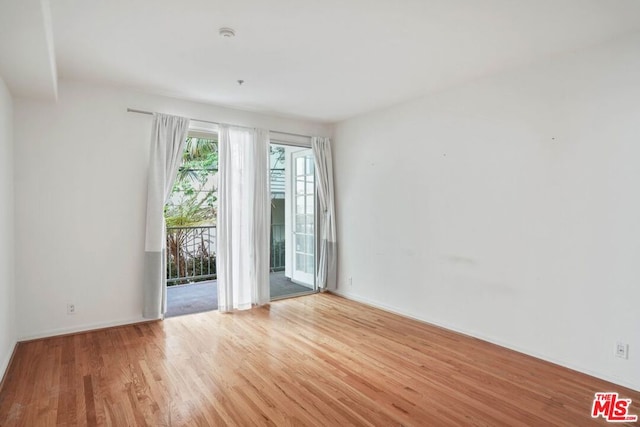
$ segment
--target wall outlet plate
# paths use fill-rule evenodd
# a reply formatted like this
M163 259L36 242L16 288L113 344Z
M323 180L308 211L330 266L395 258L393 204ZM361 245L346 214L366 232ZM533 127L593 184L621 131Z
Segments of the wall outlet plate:
M617 342L616 345L615 349L615 353L616 357L622 358L624 359L628 359L628 344L621 342Z
M76 313L76 309L75 304L72 303L68 303L67 306L67 313L68 315L72 315Z

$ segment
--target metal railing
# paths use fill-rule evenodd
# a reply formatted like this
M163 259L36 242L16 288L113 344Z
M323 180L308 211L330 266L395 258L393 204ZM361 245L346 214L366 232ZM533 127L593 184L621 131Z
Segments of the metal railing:
M189 227L167 227L166 235L167 241L167 285L172 285L216 279L216 256L217 234L215 226L191 226Z
M217 231L216 226L187 226L185 227L167 227L166 233L167 243L167 258L166 262L167 270L167 282L168 286L217 279L216 262ZM285 224L273 224L271 228L270 247L270 267L272 272L285 270Z
M285 268L285 224L271 224L270 251L271 272L279 271L283 271Z

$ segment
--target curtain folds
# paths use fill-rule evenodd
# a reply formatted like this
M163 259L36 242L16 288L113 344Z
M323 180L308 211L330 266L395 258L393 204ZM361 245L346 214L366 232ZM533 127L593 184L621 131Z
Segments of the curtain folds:
M262 306L270 301L270 249L271 215L270 174L270 139L268 130L257 129L255 133L256 140L252 147L254 163L253 172L254 185L253 210L255 217L251 223L252 227L251 235L253 239L252 249L254 254L253 265L255 277L252 281L255 296L254 303Z
M269 302L269 244L270 222L269 155L269 134L267 130L239 128L223 124L219 127L219 164L217 238L217 266L219 311L226 311L250 308L254 305L261 305Z
M330 139L323 137L312 137L312 144L317 182L316 186L320 209L319 228L320 250L317 266L317 284L321 291L337 289L337 248L335 218L334 191L332 157Z
M148 174L148 187L145 246L143 286L143 318L156 319L162 318L166 304L166 258L165 254L166 248L164 212L164 206L171 192L178 168L181 162L189 125L189 119L157 113L154 113L151 136L150 159Z

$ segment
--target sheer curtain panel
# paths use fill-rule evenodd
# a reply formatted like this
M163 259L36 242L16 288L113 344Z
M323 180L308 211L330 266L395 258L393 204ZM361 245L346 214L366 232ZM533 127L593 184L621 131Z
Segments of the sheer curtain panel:
M317 183L316 185L320 210L319 226L320 252L317 267L317 283L320 290L335 290L337 286L337 246L335 221L334 190L332 158L330 139L323 137L312 137L312 143Z
M218 292L219 310L224 311L250 308L254 305L261 305L269 302L269 249L270 217L269 168L269 131L254 129L240 128L222 124L219 130L219 156L217 262Z
M151 136L150 159L148 174L148 186L145 249L144 266L143 317L150 319L157 319L162 318L166 304L166 248L164 210L164 206L171 192L181 160L189 125L189 119L157 113L154 114Z

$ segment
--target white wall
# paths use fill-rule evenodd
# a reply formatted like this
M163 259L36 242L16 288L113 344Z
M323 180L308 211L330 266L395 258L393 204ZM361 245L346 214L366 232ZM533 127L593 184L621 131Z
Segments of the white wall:
M13 166L13 103L12 98L2 78L0 76L0 381L3 376L7 367L16 342L15 305L14 256L14 189Z
M334 139L339 245L339 293L534 355L640 390L640 89L640 36L635 37L560 57L451 90L337 124ZM614 345L618 339L630 344L630 360L614 358Z
M57 104L18 99L15 103L16 175L16 269L19 337L24 339L141 320L142 300L142 263L144 251L144 224L146 204L146 177L152 116L125 112L128 107L183 115L188 117L309 134L326 134L328 129L318 124L267 116L113 88L61 81ZM66 315L66 302L75 302L77 315Z

